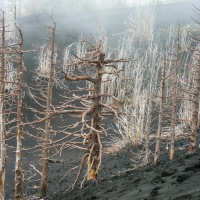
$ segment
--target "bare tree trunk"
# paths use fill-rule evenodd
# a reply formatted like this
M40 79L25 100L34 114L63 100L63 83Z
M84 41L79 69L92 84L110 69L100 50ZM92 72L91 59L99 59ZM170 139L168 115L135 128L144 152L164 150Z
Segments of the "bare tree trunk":
M154 158L154 165L157 166L159 158L160 152L160 142L162 129L163 113L164 102L165 96L164 91L165 93L165 78L166 62L166 58L164 58L164 62L162 78L161 94L160 105L159 117L158 128L156 140L156 146Z
M90 115L91 119L91 127L93 127L96 131L92 131L88 143L88 148L90 153L88 159L88 171L87 180L94 180L96 179L98 175L98 171L100 166L102 150L102 147L100 139L100 133L98 132L97 131L102 129L100 128L102 117L100 101L101 103L101 92L102 76L101 71L102 73L103 65L100 64L102 63L98 63L96 67L96 77L94 85L94 98L93 105L94 103L94 108L91 113L93 113ZM103 57L106 55L102 56Z
M40 197L42 198L46 196L47 194L48 173L48 166L49 152L50 138L50 134L49 132L50 128L50 124L49 111L51 110L52 92L53 85L54 69L54 63L55 45L55 31L56 25L54 21L54 26L51 31L52 31L51 48L51 60L49 73L48 84L47 92L46 111L46 115L47 119L45 122L45 128L44 132L45 138L43 149L43 156L42 172L40 186Z
M147 166L149 163L149 137L151 122L152 105L152 98L150 95L148 106L147 118L145 130L145 162Z
M21 29L17 28L18 29L20 36L19 49L17 50L18 58L18 62L17 60L18 66L18 70L17 96L17 141L16 154L15 173L15 188L14 199L17 200L21 200L22 198L22 186L23 182L22 163L22 140L23 116L23 107L22 103L23 87L23 59L23 49L22 51L23 45L23 37Z
M1 58L0 81L1 79L0 86L0 199L2 200L4 199L5 191L5 176L6 152L6 135L5 116L5 23L4 12L2 12L2 35L1 54Z
M179 35L180 27L179 25L178 34L177 47L176 51L175 66L173 77L172 95L172 100L171 117L171 122L170 139L170 160L172 160L174 159L174 155L175 133L175 129L176 113L176 104L177 88L177 76L179 65Z

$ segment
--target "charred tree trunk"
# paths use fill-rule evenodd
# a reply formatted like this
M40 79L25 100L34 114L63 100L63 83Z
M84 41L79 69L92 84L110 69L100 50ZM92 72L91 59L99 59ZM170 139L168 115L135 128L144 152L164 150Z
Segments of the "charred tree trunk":
M47 195L48 174L48 165L49 155L50 137L50 116L49 118L51 108L52 96L53 81L54 75L54 63L55 45L55 31L56 25L54 21L54 26L51 31L52 31L51 42L51 60L49 72L48 84L47 91L46 110L46 115L47 119L45 122L44 138L43 153L42 158L43 156L42 172L40 186L40 197L43 198Z
M165 78L166 62L166 58L164 58L164 62L162 78L161 89L161 95L160 106L159 117L158 128L156 140L156 146L154 158L154 166L157 166L158 164L159 157L160 153L160 144L162 128L163 115L163 111L165 95Z
M21 29L17 28L18 29L20 36L19 49L17 50L18 58L17 62L18 64L18 68L17 87L17 138L16 156L15 171L15 188L14 199L17 200L21 200L22 198L22 186L23 182L22 163L22 146L23 118L23 107L22 103L23 87L23 49L22 51L23 45L23 37Z
M5 23L4 12L2 12L2 28L1 55L1 59L0 78L1 82L0 83L0 199L2 200L4 199L5 191L5 176L6 152L6 135L5 116Z

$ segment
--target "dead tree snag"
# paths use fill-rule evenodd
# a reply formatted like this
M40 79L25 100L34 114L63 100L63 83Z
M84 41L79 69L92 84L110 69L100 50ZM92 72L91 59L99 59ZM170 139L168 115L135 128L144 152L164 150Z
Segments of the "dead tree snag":
M20 28L16 26L19 32L20 41L19 42L19 48L15 51L17 51L18 57L16 61L16 63L18 63L17 85L17 136L17 141L16 154L15 173L15 188L14 199L17 200L21 200L22 198L22 186L23 182L22 163L22 144L23 124L23 107L22 103L23 89L23 73L24 69L23 60L23 37L22 32Z
M71 81L87 81L87 88L78 89L81 92L85 92L89 91L88 95L77 96L74 94L73 101L71 97L71 102L72 102L78 99L81 105L80 107L76 106L75 109L70 111L71 113L79 111L81 115L81 122L77 123L82 125L80 132L84 140L84 144L87 144L87 151L85 159L88 159L87 166L87 172L86 174L87 180L95 180L98 176L100 165L101 165L102 151L101 135L105 132L105 130L102 125L103 116L108 116L114 114L117 118L118 116L117 110L111 106L104 103L103 99L107 98L107 97L115 99L117 102L117 98L110 94L102 93L102 87L103 81L102 77L107 74L116 76L124 69L119 69L114 65L120 62L128 62L123 59L116 60L112 59L106 59L106 56L102 49L102 42L96 45L94 45L88 41L82 41L82 45L86 48L82 57L75 56L75 62L71 61L65 62L65 64L63 72L66 80ZM77 178L76 180L73 186L77 183ZM82 164L80 168L84 167Z
M53 20L54 26L50 28L51 34L51 40L50 59L50 65L51 66L46 66L47 68L49 67L48 74L48 85L46 93L47 94L46 99L46 106L45 115L47 118L46 122L45 120L44 136L43 155L42 172L41 176L40 189L40 197L42 198L46 196L47 194L48 173L48 164L49 156L50 136L50 119L49 117L51 108L52 96L53 81L54 75L54 70L55 62L54 64L55 48L55 34L56 24Z
M158 126L156 141L156 146L154 158L154 165L157 166L158 164L160 153L160 143L162 130L163 116L164 101L165 97L165 82L166 76L165 78L166 62L166 58L165 56L164 60L162 76L161 86L161 90L160 105L159 117Z

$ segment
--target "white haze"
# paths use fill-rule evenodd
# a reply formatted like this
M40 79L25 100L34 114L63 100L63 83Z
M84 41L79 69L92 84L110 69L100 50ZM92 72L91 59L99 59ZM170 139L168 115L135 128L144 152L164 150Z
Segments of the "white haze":
M74 12L96 10L115 9L131 7L137 5L144 5L151 4L155 5L162 4L170 4L182 2L190 2L192 3L196 0L33 0L35 1L29 0L0 0L0 6L1 10L8 10L10 11L15 9L15 4L18 11L22 15L28 15L32 13L45 12L50 13L48 12L56 11L68 13Z

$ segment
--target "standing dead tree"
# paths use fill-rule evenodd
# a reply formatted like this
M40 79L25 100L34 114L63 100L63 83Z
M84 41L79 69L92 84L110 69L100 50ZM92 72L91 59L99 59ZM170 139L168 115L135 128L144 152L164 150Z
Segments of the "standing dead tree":
M0 29L1 33L1 38L0 45L1 43L0 54L0 61L1 59L0 66L0 199L4 199L5 180L6 160L6 155L7 147L6 143L8 139L8 136L10 132L8 127L11 127L12 122L9 118L12 112L12 106L15 101L16 83L15 74L16 76L16 71L13 67L12 61L13 53L17 53L11 48L15 45L15 31L14 16L7 13L1 10L1 25Z
M116 97L106 93L102 93L102 84L104 84L102 77L107 74L111 74L114 76L118 76L119 72L123 70L123 68L117 69L117 63L122 62L128 62L123 59L113 60L115 59L106 59L106 55L102 50L102 45L101 40L97 45L93 45L91 42L83 40L79 43L79 47L76 46L76 53L72 45L66 49L64 59L64 65L62 73L64 74L66 80L76 82L80 82L83 87L75 86L78 88L74 91L77 93L69 97L64 97L65 99L61 106L54 106L54 110L50 111L49 116L46 116L46 119L38 119L38 123L58 115L62 115L66 114L77 115L81 117L79 122L63 127L63 130L58 132L65 133L63 139L52 141L51 145L58 147L60 146L59 154L64 149L68 147L78 148L87 150L86 154L83 157L77 177L72 187L74 187L77 182L78 181L85 162L87 159L87 172L84 179L93 180L97 178L99 170L101 164L102 152L101 135L106 132L102 125L102 121L103 117L113 114L118 117L116 109L111 106L104 103L105 98L112 98L118 101ZM82 148L81 146L80 138L83 138L83 146ZM87 143L87 148L84 147ZM72 55L73 52L76 55Z
M43 198L47 195L48 179L49 172L50 148L54 145L51 145L51 139L53 131L51 124L51 118L50 114L52 113L53 107L52 103L53 95L53 86L55 85L56 79L55 65L56 65L57 51L55 43L55 37L56 23L52 16L51 19L54 25L48 25L43 27L43 30L47 31L51 35L46 38L44 43L39 45L37 49L37 56L38 66L37 66L33 82L27 85L28 93L29 98L35 103L35 107L29 107L27 108L37 120L31 119L34 120L25 124L33 128L32 134L30 131L27 131L27 135L33 139L33 144L34 145L25 150L32 154L31 150L38 152L42 151L41 154L42 168L36 171L40 176L40 197ZM39 124L36 121L41 118L44 119L43 123ZM29 164L34 170L37 166Z
M190 89L192 90L189 92L192 96L192 108L191 123L190 140L189 149L187 153L190 154L192 154L196 152L196 146L197 140L196 142L198 124L199 118L199 110L200 106L199 102L200 94L200 40L199 36L194 37L191 35L190 37L193 39L196 44L196 48L194 50L191 46L190 49L191 51L192 49L192 64L190 65L191 69L190 73L193 80L193 84ZM199 9L195 7L195 8L199 15L200 11ZM200 23L195 20L198 24L199 26L199 24Z
M170 154L169 154L171 161L174 157L175 132L176 130L177 132L176 125L181 123L178 118L178 106L177 102L180 101L180 91L178 87L178 73L183 73L178 69L182 59L183 61L186 57L184 52L186 36L184 30L180 36L180 25L178 29L178 34L176 34L174 27L170 27L169 31L167 35L168 37L166 41L165 54L165 60L164 64L165 68L165 83L162 82L161 97L159 117L158 129L156 143L156 148L154 160L154 165L157 165L159 156L158 156L160 147L159 140L160 140L165 137L165 141L167 139L166 136L168 137L168 131L170 134L170 144L171 142L170 148L167 143L166 150L170 150ZM163 137L161 138L161 132L164 132ZM162 90L165 86L164 91Z
M22 198L22 187L23 181L22 162L22 144L23 124L23 106L22 102L23 92L23 73L24 69L23 58L23 37L21 29L16 25L16 27L19 33L19 42L18 49L14 49L16 50L17 57L14 62L18 64L17 79L17 122L16 129L17 133L16 137L17 139L16 153L15 172L15 188L14 199L17 200L21 200Z
M83 144L87 144L87 151L83 158L77 177L72 187L76 184L79 178L84 164L87 158L87 172L84 181L87 176L87 180L95 180L98 175L102 157L102 150L101 135L106 132L102 125L102 120L104 116L108 116L113 114L118 118L118 114L116 109L110 105L104 103L106 98L112 98L118 101L118 100L114 95L103 93L102 94L103 76L109 74L114 76L118 76L120 72L124 68L117 69L117 63L123 62L127 62L127 60L121 59L113 60L115 59L106 59L106 56L102 49L102 42L100 41L95 45L88 41L83 40L81 43L82 50L76 52L76 55L70 56L72 48L66 49L64 67L63 73L67 81L80 81L86 87L78 88L78 95L73 94L73 97L69 97L65 104L59 107L56 113L65 114L78 114L81 116L81 120L70 127L76 128L80 127L80 131L76 131L68 133L68 137L73 135L77 138L83 137ZM80 132L80 136L76 135ZM75 145L80 144L78 143L74 143ZM75 142L75 139L72 140Z
M47 118L46 122L45 120L44 137L43 154L42 156L43 160L41 177L40 188L40 195L42 198L46 196L47 192L48 172L48 162L49 156L50 136L50 118L49 118L51 107L52 97L52 93L55 65L54 61L55 55L55 34L56 24L52 17L53 23L53 27L50 27L49 29L51 33L51 37L50 44L51 42L50 53L50 61L49 66L47 66L45 67L49 69L46 71L48 76L48 84L46 94L46 104L45 115Z
M172 96L171 101L172 99L171 112L171 119L170 136L170 160L172 160L174 159L175 143L175 131L176 113L177 113L176 110L177 92L177 77L179 65L179 52L180 46L179 42L180 34L180 26L179 24L178 32L178 36L176 46L177 44L176 51L176 52L174 64L173 78L172 91Z
M192 48L191 46L188 50L188 52L191 56L191 62L187 63L188 71L187 76L190 77L186 80L183 80L179 79L179 80L184 87L183 91L185 95L185 99L183 100L188 102L188 106L186 107L185 108L185 113L188 113L187 116L185 115L184 123L186 124L187 128L189 128L190 134L189 136L190 140L189 149L187 153L191 154L195 153L196 149L196 138L198 125L199 117L199 106L200 86L200 53L199 40L195 39L196 40L192 41L196 43L196 47Z
M119 101L114 95L102 92L103 78L104 75L109 74L115 76L119 76L119 74L123 69L123 67L118 69L117 64L121 62L128 62L128 60L107 58L103 50L101 41L95 45L86 40L80 40L77 44L73 44L66 48L62 73L63 73L67 82L71 82L75 82L75 89L70 91L68 95L61 95L63 101L58 105L51 105L51 98L49 99L50 103L49 108L45 107L45 111L38 110L31 108L36 114L37 119L29 124L34 125L35 130L37 130L37 135L32 136L39 141L39 146L43 147L43 168L48 166L48 162L56 155L61 154L64 149L69 148L78 148L86 151L85 155L83 156L77 176L72 186L73 189L79 179L86 160L87 160L87 170L83 182L87 177L87 180L93 180L97 178L102 158L102 148L101 137L103 133L106 134L106 131L102 124L103 117L114 115L118 118L118 113L116 109L110 105L106 104L106 98L112 98L116 101ZM40 97L37 97L29 93L36 102L44 108L44 99L48 99L49 84L51 84L51 92L53 82L55 79L55 75L50 69L51 73L47 70L48 74L53 76L50 81L49 75L44 77L41 80L48 80L48 85L46 92L42 92L42 85L39 89L35 89L36 93L41 93ZM77 116L75 123L72 117L59 127L58 125L56 131L53 130L54 127L50 126L50 120L54 120L58 115L60 121L66 120L64 116L65 115ZM42 171L41 182L44 184L43 191L40 183L41 196L45 196L47 187L47 172L49 171L43 169L45 173L44 175ZM54 65L55 51L51 48L51 59L52 68ZM45 123L45 128L44 129L39 126L40 123ZM43 132L47 136L43 137L39 134ZM50 149L52 149L51 156L47 153ZM49 59L45 59L47 64ZM44 154L44 150L46 150L47 154ZM48 130L46 128L48 124ZM42 141L45 144L41 144ZM73 85L72 83L68 85ZM51 43L53 45L52 40Z
M199 105L200 87L200 53L199 44L196 50L193 55L194 63L195 61L195 65L192 75L193 73L194 79L194 87L192 91L193 95L193 104L191 128L190 137L190 143L188 153L190 154L195 153L196 149L196 143L197 127L198 121Z
M181 84L183 88L182 90L184 94L182 110L181 109L182 119L183 129L187 131L187 133L191 133L189 135L189 148L187 154L192 154L196 152L196 144L197 130L199 126L199 111L200 83L200 36L193 32L188 30L188 34L187 43L190 45L187 45L187 49L188 58L185 62L185 69L184 73L181 78L179 76L179 81ZM199 14L200 10L196 7L193 7L196 9L196 13ZM194 20L197 24L199 27L199 23L198 20L194 19Z
M147 164L149 161L150 150L149 149L149 136L152 131L152 114L154 110L153 102L155 102L158 95L158 90L159 74L162 64L160 53L161 49L158 44L157 39L154 33L154 23L155 19L154 14L154 7L148 6L143 7L139 6L134 8L134 12L130 14L126 22L126 27L121 38L119 38L118 49L119 57L135 57L138 59L133 63L126 63L125 69L119 78L115 77L105 76L104 81L112 79L104 85L104 89L107 93L114 94L119 99L120 103L117 109L127 114L121 116L121 120L125 123L118 121L115 122L117 128L115 137L113 142L118 144L118 146L123 147L127 144L131 144L136 145L141 144L145 141L145 163ZM112 99L108 99L110 104L117 104Z
M160 148L161 134L162 130L163 116L163 112L165 96L165 89L166 73L166 58L165 56L164 61L162 74L161 89L160 105L159 116L158 127L156 139L156 145L154 159L154 164L155 166L159 164L158 163L160 152Z

